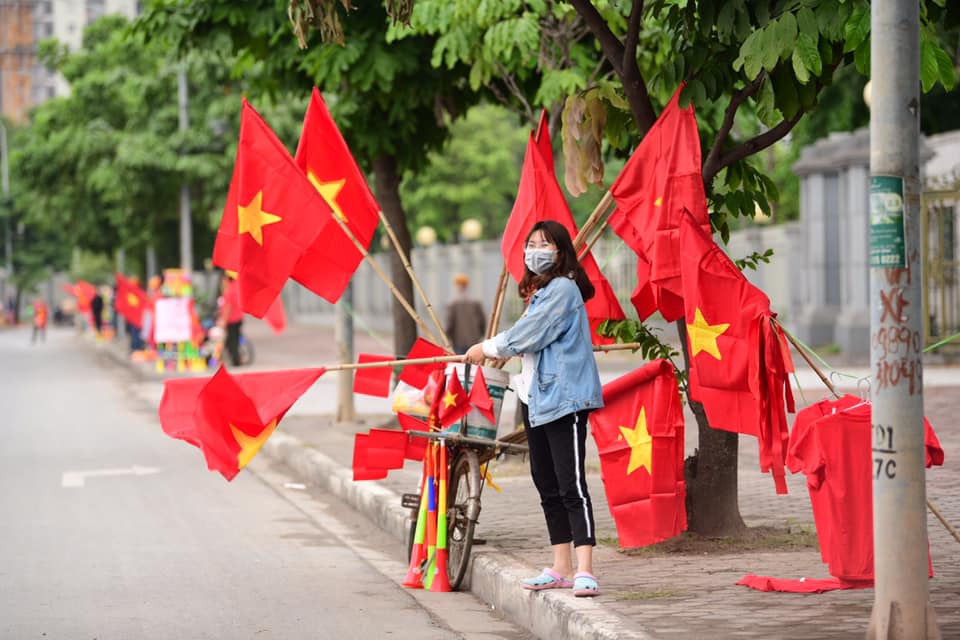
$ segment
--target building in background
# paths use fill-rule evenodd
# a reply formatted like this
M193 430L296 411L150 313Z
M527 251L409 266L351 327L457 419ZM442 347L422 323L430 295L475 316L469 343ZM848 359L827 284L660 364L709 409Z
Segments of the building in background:
M81 46L84 27L105 14L120 14L132 19L140 12L140 3L135 0L0 0L0 113L14 122L25 121L30 108L52 97L66 94L70 88L60 75L46 70L37 59L37 45L40 40L53 37L75 50Z

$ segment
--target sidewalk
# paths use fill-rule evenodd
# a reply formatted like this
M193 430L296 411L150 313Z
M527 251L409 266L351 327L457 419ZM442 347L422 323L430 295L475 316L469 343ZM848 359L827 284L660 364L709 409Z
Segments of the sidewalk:
M537 496L523 459L509 459L493 467L493 478L502 491L485 488L477 533L488 543L474 548L468 587L481 599L541 638L779 638L836 639L864 636L873 603L873 589L805 595L758 592L733 584L748 573L788 578L829 577L816 548L791 549L783 545L761 547L762 551L724 551L722 541L696 553L625 553L617 550L615 529L606 504L595 447L589 438L588 481L594 503L599 545L595 552L595 568L603 593L595 599L577 599L565 591L526 592L518 584L551 561ZM355 395L358 418L356 424L334 424L336 373L323 376L294 407L262 452L287 464L304 482L321 487L352 505L397 538L406 535L408 511L400 506L400 493L416 491L419 467L412 462L383 481L352 482L350 469L354 434L382 424L395 424L387 400ZM925 369L925 409L946 453L945 465L928 472L927 496L954 526L960 526L960 427L954 417L960 408L960 368L930 367ZM803 476L789 476L789 495L776 496L770 475L759 473L755 439L742 437L739 465L741 515L750 527L767 526L813 532L813 518ZM286 333L275 337L261 322L249 321L244 328L257 349L254 371L314 366L335 363L332 331L317 327L291 326ZM936 577L930 581L930 592L943 638L960 638L960 546L934 516L928 513L928 533ZM607 381L640 365L638 355L619 353L600 357L602 379ZM797 375L802 393L796 393L800 407L828 395L814 372L802 368ZM355 352L388 353L390 348L358 334L355 340ZM696 427L690 419L687 428L687 453L696 447ZM856 392L855 379L836 378L842 388ZM859 378L868 374L868 369L862 367L843 370ZM500 429L508 428L513 415L504 415Z

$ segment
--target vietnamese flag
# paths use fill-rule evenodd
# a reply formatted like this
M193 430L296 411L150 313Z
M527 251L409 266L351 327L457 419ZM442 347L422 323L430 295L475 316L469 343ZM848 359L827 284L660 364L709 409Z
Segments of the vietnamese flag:
M402 468L409 435L403 431L397 431L381 429L372 429L366 434L356 434L355 438L352 468L354 481L362 480L381 479L387 476L389 470Z
M703 403L712 427L731 431L757 435L758 411L750 386L751 368L759 357L760 317L769 313L769 300L765 294L750 283L732 261L696 223L692 217L685 217L681 223L683 288L691 370L691 397Z
M447 427L457 422L470 411L471 408L467 394L463 388L457 372L454 371L449 374L442 396L439 406L439 419L441 426Z
M469 400L470 404L478 409L491 423L496 424L493 402L486 384L482 367L477 367L475 377L469 393Z
M380 208L317 88L314 87L303 123L301 135L295 157L296 162L339 220L348 228L364 249L368 249L379 221ZM328 228L322 240L311 245L296 264L292 277L310 290L333 304L339 299L364 256L335 220Z
M381 366L379 367L360 368L355 370L353 389L354 393L382 397L389 397L390 382L393 371L391 366ZM356 362L361 363L391 362L396 359L392 356L360 353Z
M701 152L697 124L692 104L682 109L678 106L682 84L629 159L610 189L617 206L609 218L610 227L637 253L645 256L650 265L649 281L654 289L665 289L676 297L682 296L679 255L681 247L679 227L684 209L692 213L697 223L709 232L709 220L701 171ZM656 300L665 304L659 311L668 322L682 317L682 309L669 298L655 293Z
M733 262L690 215L681 220L682 253L681 258L685 311L690 359L689 397L702 403L711 426L718 429L753 435L758 438L761 471L772 471L778 493L786 493L785 472L787 437L786 410L793 411L793 400L787 378L792 364L765 294L749 282Z
M604 407L593 412L590 417L593 435L599 451L602 477L609 507L617 528L619 545L623 547L639 547L662 541L674 536L686 529L684 466L684 421L680 396L673 365L667 360L658 359L605 385L603 389Z
M524 245L526 238L535 223L545 220L555 220L566 228L572 239L577 236L577 226L555 175L549 136L546 130L546 116L543 112L537 134L531 133L529 137L516 200L505 228L501 246L501 251L509 272L517 283L522 279L526 271L524 260ZM602 274L592 254L588 252L581 257L581 264L595 289L595 295L584 304L591 328L591 337L594 344L609 344L613 339L599 337L596 333L597 326L606 319L619 320L625 319L625 315L609 283Z
M96 292L95 286L83 280L78 280L75 284L71 285L67 284L63 285L64 291L76 298L78 311L85 313L90 311L90 303Z
M264 315L263 319L271 328L275 334L279 335L285 331L287 324L287 317L282 299L282 295L278 295L271 304Z
M313 187L272 130L244 98L242 105L240 135L233 177L215 245L213 259L218 266L237 272L241 305L246 313L262 318L278 295L303 253L319 238L328 238L329 223L333 225L330 208Z
M436 371L444 371L446 363L429 363L414 365L404 365L399 376L400 380L416 388L423 389L427 384L430 374ZM419 336L404 359L420 359L437 357L449 355L443 348Z
M158 409L158 413L163 431L174 438L183 440L201 449L207 459L209 468L219 471L229 480L250 460L265 440L268 434L258 444L250 440L260 435L268 426L272 431L295 402L324 372L324 368L315 368L231 375L222 366L214 376L205 378L171 379L164 382L164 392ZM237 458L241 450L246 452L243 458ZM229 428L231 424L239 430L240 434Z
M119 273L115 273L116 285L116 295L114 305L117 312L127 320L130 324L138 329L142 328L144 311L149 308L149 300L145 291L132 280Z

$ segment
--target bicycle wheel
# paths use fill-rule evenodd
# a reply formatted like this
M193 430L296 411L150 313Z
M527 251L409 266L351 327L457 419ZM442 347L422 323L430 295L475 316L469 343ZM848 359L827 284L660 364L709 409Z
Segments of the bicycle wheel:
M450 585L453 590L458 589L465 575L472 547L474 532L480 510L480 474L478 456L473 450L463 449L456 456L450 468L447 515L448 523L448 556L447 569Z

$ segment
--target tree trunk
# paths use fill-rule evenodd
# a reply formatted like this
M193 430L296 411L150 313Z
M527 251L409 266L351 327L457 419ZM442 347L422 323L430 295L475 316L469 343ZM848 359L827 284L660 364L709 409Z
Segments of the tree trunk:
M685 476L687 491L688 530L706 536L718 536L735 534L743 529L745 525L739 512L738 495L738 434L714 429L710 426L702 404L691 400L688 390L687 399L698 426L698 449L685 462ZM676 322L682 348L686 370L689 377L689 357L686 327L683 319Z
M402 250L409 257L412 243L399 193L399 178L394 157L389 155L381 155L373 161L376 195L386 218L392 227ZM399 356L405 355L413 345L417 337L417 324L398 301L394 298L392 307L395 353ZM400 257L395 250L391 252L391 280L401 295L413 305L413 285Z

